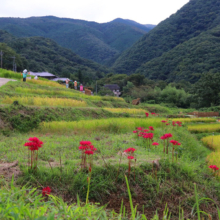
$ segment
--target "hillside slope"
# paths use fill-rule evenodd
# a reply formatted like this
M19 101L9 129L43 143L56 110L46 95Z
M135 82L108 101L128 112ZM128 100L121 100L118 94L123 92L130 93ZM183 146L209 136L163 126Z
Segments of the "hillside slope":
M16 53L21 55L20 60L24 61L21 63L17 63L18 71L25 67L30 70L35 72L46 71L62 76L67 76L68 78L70 73L74 73L80 70L89 75L93 74L94 75L97 71L102 72L108 72L107 68L104 67L90 60L87 60L78 56L70 50L63 48L53 41L49 39L41 37L18 38L14 37L6 32L0 30L0 42L6 43L9 47L13 49ZM4 59L3 68L11 68L11 66L6 66L9 62L7 62L5 48L3 57ZM3 47L5 46L0 44L0 49ZM10 56L9 58L11 61L10 63L12 64L12 60Z
M197 36L203 32L213 28L219 24L220 8L220 2L215 0L192 0L180 9L176 14L172 15L167 19L162 22L151 31L143 36L142 38L129 49L122 54L114 63L113 67L116 72L125 73L130 73L134 72L143 64L157 57L159 57L165 52L167 52L172 49L178 45L183 43L188 40Z
M123 22L123 19L115 20L111 22L101 24L94 22L90 22L81 20L61 18L50 16L44 17L33 17L22 19L24 18L0 18L0 29L4 30L18 37L22 37L41 36L55 40L58 44L71 50L83 57L103 64L134 44L139 38L152 29L143 25L133 22Z

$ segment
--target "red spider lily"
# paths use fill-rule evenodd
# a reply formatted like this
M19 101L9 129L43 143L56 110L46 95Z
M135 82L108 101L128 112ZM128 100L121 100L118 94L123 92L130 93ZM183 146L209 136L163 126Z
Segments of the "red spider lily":
M141 127L137 127L137 131L138 130L142 131L144 129Z
M153 112L150 114L155 115L157 114Z
M145 114L147 118L149 115L150 114L146 112Z
M37 137L30 137L28 140L31 142L27 142L23 145L26 146L27 146L30 151L30 155L28 155L31 166L31 169L35 169L37 168L38 154L38 149L42 147L43 143L44 142L40 141ZM37 151L36 153L34 152Z
M166 123L166 125L171 125L168 123Z
M182 122L178 121L176 121L176 123L178 126L182 126Z
M80 145L88 145L86 146L91 145L91 142L89 141L80 141Z
M153 130L155 129L151 126L149 126L149 130L155 131Z
M218 175L217 174L217 171L220 169L215 165L210 165L209 168L211 168L214 172L214 176Z
M124 152L128 153L132 152L130 153L135 153L133 152L137 150L134 148L129 148L125 150L124 151Z
M168 121L163 120L160 122L165 123Z
M90 167L92 167L92 160L93 160L92 156L97 149L97 148L94 147L90 141L80 141L80 145L82 146L79 146L79 150L83 151L82 152L81 159L81 170L83 166L85 169L86 165L86 155L88 155L90 162ZM90 156L91 154L91 158Z
M88 155L93 155L95 153L91 150L86 150L84 153Z
M173 140L168 141L173 144L172 155L172 162L174 159L174 146L179 145L181 145L181 143L177 142L179 141Z
M130 154L130 156L129 154L127 158L128 160L128 178L130 176L131 164L131 160L135 158L133 155L134 155L134 151L136 151L136 149L134 148L129 148L127 149L123 152Z
M212 170L216 171L220 169L215 165L210 165L209 168L214 169Z
M148 132L150 130L146 129L145 128L144 132Z
M137 133L139 131L134 130L133 133Z
M178 141L174 140L172 140L168 141L174 145L181 145Z
M172 121L172 125L175 126L176 126L176 122L174 121Z
M143 138L147 140L147 147L150 148L150 142L153 141L154 134L152 133L145 133L143 136Z
M155 149L157 145L158 147L159 143L155 142L153 142L152 145L155 146Z
M50 195L51 190L50 187L45 187L44 189L43 187L42 194L44 196L45 196L48 195L46 196Z
M167 140L166 154L168 154L169 141L168 143L168 141L170 137L171 139L172 135L171 133L166 133L168 134L164 134L160 139L164 140L164 147L163 151L165 154L165 140Z
M154 134L152 133L144 133L146 134L142 137L148 139L153 139Z

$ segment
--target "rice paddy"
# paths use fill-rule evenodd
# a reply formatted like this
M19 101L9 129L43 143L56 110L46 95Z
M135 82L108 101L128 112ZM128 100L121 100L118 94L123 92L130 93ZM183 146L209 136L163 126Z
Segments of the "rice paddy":
M84 120L73 122L68 122L64 121L60 122L53 121L53 122L42 122L39 128L39 131L45 133L57 133L76 132L86 133L101 132L99 131L105 132L109 132L118 133L132 131L137 127L148 127L153 125L155 127L160 127L162 126L161 122L161 118L147 118L143 119L133 118L110 118L110 119L88 120Z
M172 121L180 121L184 123L188 123L201 122L208 122L206 123L211 122L216 122L216 119L214 118L174 118L176 119L172 119Z
M189 131L193 133L205 133L216 132L220 132L220 123L216 124L206 124L190 125L188 127L188 131Z
M87 105L88 104L84 101L80 101L71 99L64 98L60 98L36 97L24 97L26 96L18 97L15 96L13 97L6 96L2 101L3 104L11 104L15 101L17 101L21 104L24 105L43 106L53 106L72 107L86 107Z
M214 136L209 136L202 138L202 142L205 143L203 144L210 148L216 151L220 151L220 135L215 135L217 136L212 135Z
M144 115L147 111L143 109L139 109L127 108L104 108L104 109L113 113L126 113L136 115Z
M61 87L60 88L58 83L54 84L55 82L40 81L44 83L39 85L45 85L48 83L52 83L53 88L54 87L57 87L56 84L58 85L59 89L49 89L51 90L46 89L32 88L27 88L19 87L15 88L15 92L21 93L24 94L32 94L36 96L37 95L41 95L60 96L64 96L76 98L80 98L97 101L115 101L124 102L126 101L122 98L107 96L100 96L92 95L94 96L87 95L78 91L72 89L68 89L68 90L63 86ZM31 82L35 80L30 80L27 82ZM36 79L35 81L37 81Z
M36 80L33 79L29 80L31 79L27 79L27 82L33 84L42 85L50 87L52 87L65 88L65 85L62 85L56 82L50 81L38 80L40 79Z

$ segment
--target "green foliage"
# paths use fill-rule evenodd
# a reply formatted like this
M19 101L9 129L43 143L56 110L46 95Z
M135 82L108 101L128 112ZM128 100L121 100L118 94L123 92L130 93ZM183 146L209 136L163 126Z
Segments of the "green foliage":
M19 54L18 54L11 48L4 43L0 43L0 53L1 51L3 52L2 63L2 68L7 69L13 69L13 61L12 57L15 57L15 61L17 66L17 71L22 71L24 68L24 66L21 58ZM1 55L0 57L0 68L1 66Z
M220 85L220 73L214 73L216 74L210 73L205 73L207 74L203 74L199 81L197 82L193 88L194 98L193 98L196 102L198 107L208 107L218 105L220 104L220 95L219 91Z

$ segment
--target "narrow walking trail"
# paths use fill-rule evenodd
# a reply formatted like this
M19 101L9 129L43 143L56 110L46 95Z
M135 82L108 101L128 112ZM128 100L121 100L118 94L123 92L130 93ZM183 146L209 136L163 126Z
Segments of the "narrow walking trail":
M7 83L9 81L16 81L16 80L4 78L0 78L0 87Z

